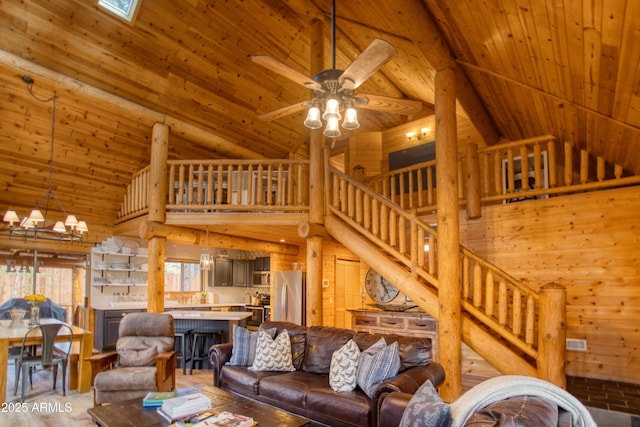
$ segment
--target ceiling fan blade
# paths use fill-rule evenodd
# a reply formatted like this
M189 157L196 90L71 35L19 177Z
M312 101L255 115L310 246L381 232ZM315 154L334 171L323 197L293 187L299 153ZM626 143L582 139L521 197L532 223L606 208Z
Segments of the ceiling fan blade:
M340 76L339 82L344 89L354 90L358 87L396 54L396 49L389 43L381 39L374 39L369 45Z
M305 101L275 110L271 112L260 115L259 118L266 121L272 121L288 115L294 114L305 109L309 107L309 101Z
M269 69L291 80L312 90L322 90L322 87L319 83L297 71L291 68L285 64L267 55L253 55L251 57L252 61Z
M359 95L353 97L356 107L360 108L373 110L383 112L393 113L405 115L414 115L421 111L423 107L423 103L418 101L375 95Z

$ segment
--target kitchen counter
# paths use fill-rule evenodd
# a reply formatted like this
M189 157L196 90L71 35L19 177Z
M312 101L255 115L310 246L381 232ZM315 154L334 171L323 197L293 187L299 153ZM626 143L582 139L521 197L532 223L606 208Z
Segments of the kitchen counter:
M203 332L207 332L222 331L222 342L233 342L233 326L246 326L247 322L247 318L251 317L251 312L230 312L208 311L176 310L164 312L173 316L175 324L177 330L189 330Z
M236 321L240 320L245 319L251 316L250 312L229 312L207 311L181 311L178 310L174 311L166 311L165 314L170 314L176 319L190 319L213 320L232 320Z

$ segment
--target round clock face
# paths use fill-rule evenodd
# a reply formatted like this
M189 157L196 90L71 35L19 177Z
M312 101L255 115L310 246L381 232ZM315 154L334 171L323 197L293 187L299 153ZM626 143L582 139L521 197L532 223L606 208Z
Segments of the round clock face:
M369 269L366 276L365 283L365 288L368 294L374 301L382 303L388 302L394 299L400 291L373 269Z

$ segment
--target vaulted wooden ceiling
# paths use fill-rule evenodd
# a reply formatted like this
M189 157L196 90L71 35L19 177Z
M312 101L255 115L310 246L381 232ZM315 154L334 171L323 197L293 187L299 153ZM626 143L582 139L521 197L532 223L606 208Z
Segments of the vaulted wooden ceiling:
M250 55L264 53L311 77L311 21L320 18L325 28L325 68L330 68L330 0L205 1L201 0L140 0L140 8L133 25L111 16L95 6L95 0L1 0L0 15L0 209L11 207L25 213L47 189L52 107L32 99L19 76L28 75L34 78L33 93L45 99L55 90L58 95L54 155L54 189L67 211L78 213L96 230L111 227L132 174L149 163L151 127L156 120L171 124L170 158L218 158L307 156L307 133L302 112L268 122L258 119L260 115L310 98L310 91L250 61ZM469 116L489 145L499 138L512 140L547 134L566 140L640 175L640 73L640 11L635 0L589 0L566 2L498 0L337 0L336 68L344 69L377 37L391 42L399 53L356 91L423 102L422 116L433 111L435 70L454 66L458 72L459 114ZM393 128L413 118L400 115L360 110L362 130L378 131ZM179 131L190 127L199 133Z

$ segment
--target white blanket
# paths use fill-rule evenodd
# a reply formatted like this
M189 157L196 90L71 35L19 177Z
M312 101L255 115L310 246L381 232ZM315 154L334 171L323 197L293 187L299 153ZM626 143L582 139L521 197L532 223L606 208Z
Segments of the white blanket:
M473 413L487 406L505 399L518 396L531 396L540 397L556 403L560 407L571 414L573 427L598 427L591 415L583 404L565 390L546 381L531 377L514 375L506 375L492 378L477 385L465 393L451 405L452 417L452 427L461 427Z

